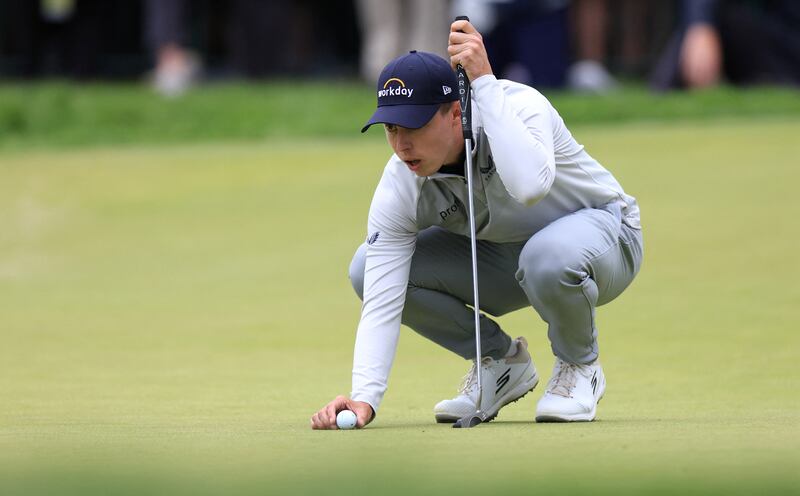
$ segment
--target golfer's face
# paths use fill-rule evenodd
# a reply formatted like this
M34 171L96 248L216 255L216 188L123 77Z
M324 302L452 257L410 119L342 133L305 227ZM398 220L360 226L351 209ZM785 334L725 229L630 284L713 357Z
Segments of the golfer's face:
M433 118L424 127L417 129L411 129L389 124L385 125L387 140L397 156L406 163L407 167L417 175L423 177L429 176L437 172L440 168L452 154L453 142L453 119L451 113L443 114L437 111Z

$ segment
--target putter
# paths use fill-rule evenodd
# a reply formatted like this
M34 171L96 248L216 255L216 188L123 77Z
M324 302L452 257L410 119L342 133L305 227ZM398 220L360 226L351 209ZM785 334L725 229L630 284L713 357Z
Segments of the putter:
M475 412L460 419L453 424L453 428L471 428L485 421L485 413L481 411L482 392L481 365L482 354L481 347L480 314L478 287L476 236L475 218L473 197L472 144L473 138L471 124L471 105L470 82L464 69L459 63L456 67L463 134L465 141L466 169L468 196L468 212L471 246L472 273L474 296L474 309L476 352L477 382L478 392L476 408ZM458 16L456 20L469 20L468 16Z

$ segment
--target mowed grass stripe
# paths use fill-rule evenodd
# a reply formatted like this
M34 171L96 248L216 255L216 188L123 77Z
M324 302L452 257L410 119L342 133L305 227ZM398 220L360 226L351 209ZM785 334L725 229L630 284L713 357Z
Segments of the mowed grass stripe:
M283 138L355 137L375 106L374 86L354 81L326 80L322 81L269 81L258 83L207 84L192 89L181 98L164 99L144 85L133 83L73 83L58 81L0 83L0 149L69 148L115 144L196 143ZM775 87L742 88L722 87L702 91L655 94L642 85L631 84L604 95L582 95L564 91L542 90L570 125L696 120L701 122L724 118L796 117L800 115L800 100L796 89Z

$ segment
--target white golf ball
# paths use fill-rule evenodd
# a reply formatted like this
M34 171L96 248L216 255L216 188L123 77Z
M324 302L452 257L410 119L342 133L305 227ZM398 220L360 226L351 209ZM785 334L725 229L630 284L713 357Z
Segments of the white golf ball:
M341 429L346 430L355 428L357 421L357 417L353 411L347 410L343 410L337 414L336 421L338 428Z

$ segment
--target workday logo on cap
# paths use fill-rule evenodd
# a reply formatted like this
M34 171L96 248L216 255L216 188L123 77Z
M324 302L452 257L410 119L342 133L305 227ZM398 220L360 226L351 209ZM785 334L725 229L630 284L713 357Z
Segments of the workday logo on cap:
M411 99L414 89L412 88L406 88L405 83L401 79L392 77L383 84L383 89L378 91L378 98L389 96L396 96L401 95ZM397 84L391 86L389 86L393 83Z
M376 88L377 98L377 109L370 119L362 129L362 132L375 123L392 124L407 128L419 128L425 125L434 115L441 104L458 100L456 89L457 85L455 74L448 61L436 54L412 50L406 54L402 55L391 61L385 66L378 79Z

